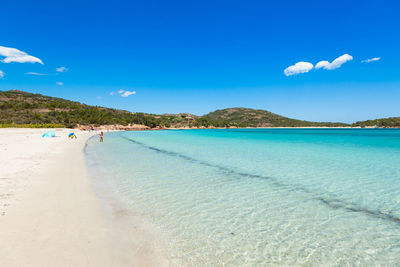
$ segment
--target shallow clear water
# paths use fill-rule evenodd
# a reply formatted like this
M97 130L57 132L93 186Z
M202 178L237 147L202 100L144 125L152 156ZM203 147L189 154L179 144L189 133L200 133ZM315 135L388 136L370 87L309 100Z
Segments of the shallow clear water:
M91 139L86 149L88 156L100 166L101 175L92 178L106 181L117 197L147 220L159 228L167 244L166 250L171 260L178 265L201 266L227 265L234 266L400 266L400 131L384 129L215 129L211 130L186 130L121 132L105 134L105 143L99 144L96 139Z

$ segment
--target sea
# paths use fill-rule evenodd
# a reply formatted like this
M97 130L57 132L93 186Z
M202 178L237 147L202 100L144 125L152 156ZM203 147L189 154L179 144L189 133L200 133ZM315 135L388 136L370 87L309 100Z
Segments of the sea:
M400 129L194 129L187 130L133 131L105 133L103 144L95 137L88 141L85 151L92 183L100 183L108 189L110 194L131 211L157 229L158 237L163 240L164 250L172 265L181 266L400 266Z

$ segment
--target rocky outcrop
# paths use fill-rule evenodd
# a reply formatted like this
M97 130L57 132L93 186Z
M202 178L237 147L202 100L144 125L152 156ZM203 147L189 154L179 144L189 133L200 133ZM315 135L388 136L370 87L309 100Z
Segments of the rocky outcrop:
M137 124L130 124L128 125L102 125L97 127L93 127L94 129L99 130L122 130L126 131L141 130L150 130L151 128L145 125ZM91 129L91 126L89 125L77 125L77 127L75 128L82 130L87 130ZM161 128L156 128L159 129Z

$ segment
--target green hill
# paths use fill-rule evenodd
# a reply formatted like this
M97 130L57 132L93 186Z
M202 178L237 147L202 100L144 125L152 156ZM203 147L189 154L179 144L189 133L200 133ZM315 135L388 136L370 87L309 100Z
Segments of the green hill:
M400 128L400 117L390 117L388 118L384 118L376 120L372 120L360 121L353 124L351 125L354 127L373 127L378 126L384 128Z
M4 92L0 91L0 124L7 125L21 125L28 124L34 127L39 127L43 126L48 127L74 127L78 125L108 125L117 124L121 125L136 124L142 124L153 128L162 125L162 122L154 116L141 113L133 113L126 111L82 104L81 103L53 97L13 90Z
M197 116L186 113L157 115L141 113L134 113L127 111L96 106L85 105L81 103L53 97L13 90L14 91L0 91L0 126L5 127L75 127L79 125L124 125L139 124L153 128L157 127L161 128L180 127L243 127L319 127L348 126L347 124L341 123L317 122L311 122L293 119L285 117L263 110L259 110L244 108L231 108L215 111L202 116Z
M227 122L230 126L245 127L325 127L330 127L349 126L344 123L316 122L312 122L293 119L281 116L264 110L260 110L245 108L230 108L226 109L218 110L207 114L202 117L207 118L213 121L223 121Z

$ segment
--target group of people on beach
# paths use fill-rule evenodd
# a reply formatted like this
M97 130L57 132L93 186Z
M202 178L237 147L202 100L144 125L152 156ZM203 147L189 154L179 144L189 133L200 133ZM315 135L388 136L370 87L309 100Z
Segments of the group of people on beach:
M103 142L104 135L102 130L99 135L99 141L102 142ZM89 133L91 131L95 131L95 129L93 125L91 125L89 129Z
M99 135L99 141L102 142L103 142L104 135L102 130ZM89 129L89 132L94 131L95 131L95 129L93 125L91 125Z

